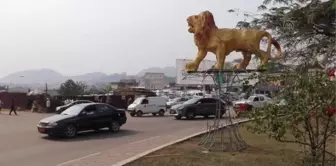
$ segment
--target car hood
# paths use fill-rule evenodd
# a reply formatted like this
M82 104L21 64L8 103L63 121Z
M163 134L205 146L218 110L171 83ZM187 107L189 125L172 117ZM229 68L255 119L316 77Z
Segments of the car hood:
M69 118L76 116L74 115L68 115L59 114L55 115L45 118L39 121L42 122L47 123L51 123L55 122Z
M69 105L63 105L56 107L56 109L61 109L69 107Z
M184 104L177 104L173 106L172 105L171 109L176 109Z
M176 109L181 108L192 105L194 104L177 104L171 107L173 108L170 109Z
M235 101L232 103L237 104L244 104L248 102L248 100L237 100L239 101Z
M116 109L119 111L125 111L125 109L119 108Z
M137 104L132 103L132 104L129 105L128 108L131 109L135 108Z
M165 104L167 105L172 105L176 103L172 101L171 101L170 101Z

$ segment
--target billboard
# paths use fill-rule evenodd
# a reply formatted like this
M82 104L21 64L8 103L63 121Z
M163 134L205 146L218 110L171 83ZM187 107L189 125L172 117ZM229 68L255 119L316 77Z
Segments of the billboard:
M205 77L204 78L204 74L198 74L194 73L192 74L188 74L185 70L185 66L187 63L193 61L189 59L177 59L176 62L176 83L178 84L189 85L208 84L214 84L212 77L209 76ZM207 60L203 60L200 64L198 70L198 71L202 71L206 70L211 69L212 66L215 65L216 61Z

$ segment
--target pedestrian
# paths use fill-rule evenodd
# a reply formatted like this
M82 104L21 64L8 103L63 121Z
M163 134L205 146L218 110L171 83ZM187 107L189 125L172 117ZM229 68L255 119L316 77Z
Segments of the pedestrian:
M0 115L1 113L3 104L1 100L0 101Z
M32 107L31 112L37 112L38 109L37 100L34 100L32 104Z
M46 103L46 110L47 108L46 112L49 112L50 110L51 103L49 98L47 98Z
M12 99L11 104L11 109L9 113L10 116L12 112L14 112L16 116L17 114L15 106L15 102L14 99Z
M132 97L129 97L128 102L127 100L127 105L128 107L131 103L132 105L133 99L132 101Z

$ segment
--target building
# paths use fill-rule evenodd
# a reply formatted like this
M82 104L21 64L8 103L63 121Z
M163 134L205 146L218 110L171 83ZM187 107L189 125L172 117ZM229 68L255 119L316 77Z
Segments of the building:
M145 73L143 77L143 83L142 81L143 86L147 89L164 89L164 88L166 84L165 77L164 78L164 73L151 73L147 72L149 73Z
M135 80L137 79L122 79L118 82L111 82L110 85L111 85L111 89L125 88L132 87L137 87L138 85L137 81Z

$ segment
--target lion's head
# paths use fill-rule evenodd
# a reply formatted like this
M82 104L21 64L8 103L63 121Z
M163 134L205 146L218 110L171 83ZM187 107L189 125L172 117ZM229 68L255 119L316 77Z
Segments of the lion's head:
M187 21L189 27L188 31L195 34L195 39L199 42L203 42L199 40L207 40L209 37L211 30L215 29L213 28L217 29L217 27L215 23L214 18L211 12L207 11L204 11L197 15L188 16Z

